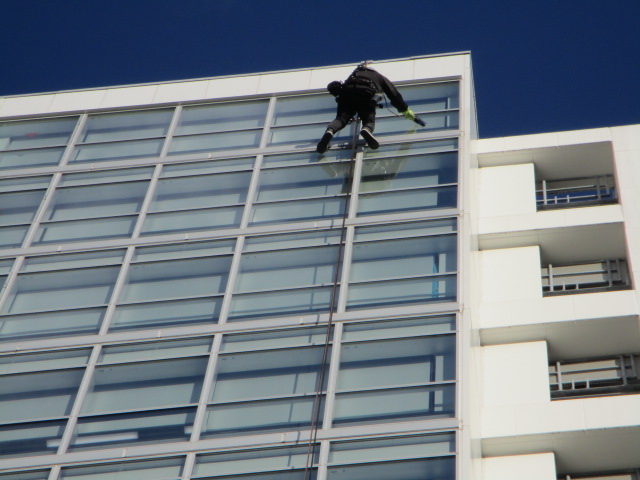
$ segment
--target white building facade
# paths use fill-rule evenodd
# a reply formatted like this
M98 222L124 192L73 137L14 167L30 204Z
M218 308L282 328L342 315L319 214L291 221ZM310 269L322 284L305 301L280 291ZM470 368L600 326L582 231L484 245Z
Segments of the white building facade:
M636 392L640 333L636 287L640 238L640 126L478 140L470 54L460 53L376 62L373 66L392 80L427 127L417 127L386 109L379 110L376 133L382 147L371 151L357 136L357 123L346 127L322 156L314 148L336 108L325 84L348 76L354 65L145 85L0 98L0 460L0 480L117 479L341 479L402 477L411 480L579 478L613 472L619 479L636 479L640 465L639 396Z

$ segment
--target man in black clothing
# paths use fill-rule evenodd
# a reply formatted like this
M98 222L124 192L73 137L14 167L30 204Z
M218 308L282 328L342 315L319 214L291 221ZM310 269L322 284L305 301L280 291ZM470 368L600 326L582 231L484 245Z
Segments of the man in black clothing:
M388 97L392 105L409 120L416 120L415 115L409 108L396 88L388 79L376 71L364 65L359 65L344 83L337 81L331 82L327 87L328 91L335 97L338 104L336 117L328 126L316 149L318 153L324 153L335 133L344 128L357 113L362 121L363 126L360 133L370 148L375 149L379 148L379 143L373 135L375 125L376 109L382 98L383 92Z

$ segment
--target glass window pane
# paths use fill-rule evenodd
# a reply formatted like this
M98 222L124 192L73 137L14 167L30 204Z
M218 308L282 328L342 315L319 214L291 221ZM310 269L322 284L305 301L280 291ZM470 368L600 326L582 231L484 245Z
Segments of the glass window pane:
M41 256L27 257L24 262L20 271L25 272L47 271L67 269L98 266L115 265L119 265L123 262L126 251L123 249L111 250L93 252L51 255Z
M164 136L167 132L173 113L173 109L163 109L132 112L101 114L90 115L87 120L85 128L79 142L89 143L136 139Z
M120 463L95 465L80 467L69 467L63 468L60 475L60 479L93 480L175 480L181 477L184 458L174 458L172 459L159 459Z
M232 257L227 256L223 257L212 257L131 265L129 275L119 299L120 303L139 302L153 300L216 294L224 292Z
M3 313L17 313L33 311L41 311L77 307L94 306L106 304L109 298L119 270L118 266L88 269L28 274L19 275L13 288L12 292L3 309Z
M321 137L326 129L326 125L302 125L298 126L275 127L270 130L270 138L269 145L300 144L316 143ZM351 141L353 127L346 127L335 134L334 138L338 143ZM333 119L333 115L326 118L326 123Z
M457 111L451 112L423 113L419 115L426 125L424 128L416 124L407 122L403 117L390 117L380 118L376 123L376 128L375 132L376 136L397 135L411 135L417 133L422 133L428 131L434 131L452 129L457 129L459 126L459 115Z
M378 278L390 278L415 275L427 275L435 273L455 272L457 267L456 256L456 235L444 235L433 237L390 240L355 244L353 250L352 267L350 277L351 281L360 281Z
M220 476L192 477L193 479L204 480L214 479L219 480L305 480L305 469L289 469L291 470L263 473L249 473L245 475ZM315 468L308 470L306 476L306 480L315 480L317 477L317 472Z
M227 207L207 209L189 210L175 212L159 213L150 213L145 218L141 234L145 235L162 234L186 231L216 230L239 227L243 214L244 206L239 206L235 207Z
M288 97L282 97L277 99L273 122L274 126L305 124L317 122L324 122L328 123L335 116L336 108L336 103L334 98L328 94L313 95Z
M235 352L278 348L296 346L303 346L320 345L325 343L327 330L325 327L315 327L311 328L301 328L269 331L257 333L232 334L226 335L225 334L220 351L224 352Z
M285 431L308 428L311 423L314 397L297 397L289 399L216 405L208 408L205 418L202 434L203 438L216 436ZM322 407L319 414L322 419Z
M423 189L376 193L359 195L358 214L362 216L367 215L375 215L387 213L432 209L453 208L457 207L457 187L444 187L440 188Z
M8 341L42 338L51 338L75 335L98 333L105 313L105 308L69 310L45 313L16 315L10 316L1 316L0 339Z
M263 168L287 166L311 164L324 163L330 163L336 161L349 161L351 157L351 150L332 150L327 152L320 157L314 152L289 153L285 154L269 155L264 156L262 164Z
M274 235L267 235L248 237L245 239L244 246L245 251L277 250L306 247L328 245L337 245L340 241L340 230L325 230L311 231L299 233Z
M0 401L2 405L0 412L0 423L10 423L27 420L47 419L69 415L84 373L84 369L73 369L48 372L11 375L0 376Z
M83 218L94 218L106 216L123 215L137 213L141 207L149 182L143 181L141 182L127 182L112 184L65 188L57 190L51 203L45 215L45 220L67 220Z
M457 152L430 155L416 156L405 156L386 158L376 158L367 160L363 162L360 192L366 192L433 186L457 182Z
M235 240L220 240L214 241L187 243L182 243L156 246L142 247L136 248L133 258L133 262L146 261L150 261L191 258L233 253L235 245Z
M82 406L82 413L101 413L139 409L146 409L170 406L179 406L198 402L208 357L152 362L98 367L95 371L92 385Z
M263 127L269 102L267 99L257 101L234 102L209 105L184 107L174 135L194 134L258 128Z
M387 305L433 302L455 301L457 284L455 275L433 277L354 284L349 285L347 305L347 310L365 308L381 307Z
M315 393L322 360L324 347L299 348L234 354L219 356L216 380L212 394L212 401L216 403L272 397L279 397L298 394L311 394Z
M29 227L29 225L25 225L21 226L0 227L0 248L5 248L20 247L23 242Z
M0 193L0 205L2 205L0 212L0 225L29 224L33 218L45 194L45 190L33 191L5 193Z
M116 310L110 326L110 331L149 328L164 328L173 326L217 323L223 299L219 298L206 298L187 300L149 303L134 305L118 306Z
M457 223L456 219L452 218L451 219L435 220L423 222L395 223L396 224L379 225L368 227L357 227L355 234L355 241L379 240L403 237L414 237L428 235L435 235L445 233L451 233L457 231Z
M146 168L116 169L112 170L104 170L100 171L96 170L89 172L67 174L63 175L58 186L78 186L96 184L105 184L119 182L141 180L148 180L153 176L154 167L148 167Z
M450 433L376 439L370 439L362 441L338 442L332 442L328 464L338 464L385 461L389 460L406 459L454 454L456 450L455 445L455 434Z
M283 315L296 315L311 314L328 310L330 305L332 286L327 287L313 288L251 294L234 294L232 300L229 321L268 316Z
M151 212L157 212L171 210L203 208L239 204L244 203L251 177L251 172L238 173L162 179L158 183L154 197L149 208Z
M450 109L454 109L459 107L458 82L443 83L416 85L406 85L401 87L401 92L405 100L416 113L431 111Z
M257 193L257 201L262 202L300 198L335 195L345 194L348 189L349 181L350 165L346 163L332 163L320 165L263 170L260 175L260 182Z
M340 217L344 215L346 197L331 197L309 200L298 200L287 202L280 202L254 205L252 211L250 223L256 225L315 220Z
M202 478L206 476L212 476L235 475L244 473L251 474L266 471L286 471L305 467L307 462L308 446L276 448L197 455L192 478Z
M0 152L0 169L9 169L32 168L58 165L66 148L50 148L39 150L24 150L13 152Z
M258 147L262 134L262 130L229 132L220 133L204 134L180 137L173 137L169 151L170 155L207 152L217 151L229 149L252 148Z
M455 337L451 335L346 344L342 346L340 365L337 386L337 390L346 390L369 389L390 386L397 386L447 381L455 379Z
M89 145L82 145L76 147L69 161L71 163L85 163L90 162L153 157L159 156L165 139L152 139L150 140L137 140L112 143Z
M403 388L365 392L336 394L334 413L334 425L338 426L418 420L433 418L444 418L454 416L455 396L455 387L451 385L440 385L442 386Z
M184 441L189 439L192 429L195 413L195 408L188 408L153 412L80 418L77 425L71 445L70 450L74 451L109 447L177 441Z
M13 458L27 455L56 454L65 427L67 422L63 421L45 422L16 425L0 426L0 457Z
M453 480L456 478L455 473L455 457L440 458L394 462L376 463L348 466L330 467L327 472L327 476L328 480L387 480L391 479L414 480Z
M91 349L76 349L72 350L68 350L51 352L0 356L0 374L11 374L67 368L78 367L83 367L86 363L91 352Z
M52 176L47 175L47 176L26 177L18 178L9 178L0 180L0 192L8 192L27 191L37 189L46 189L50 182Z
M102 349L98 363L120 363L134 361L147 361L178 357L185 357L189 356L207 354L211 345L212 339L207 337L193 339L161 341L140 343L121 345L107 346Z
M77 123L78 117L72 117L19 121L0 122L0 150L9 150L51 146L62 145L67 143Z
M359 322L345 325L343 329L342 342L353 341L371 340L421 335L431 335L451 332L455 330L455 315L446 315L444 316L433 316L399 320L389 320L369 322Z
M48 480L49 476L49 470L42 470L44 471L31 472L16 472L5 474L0 474L0 480Z
M310 286L316 284L325 284L333 282L338 253L338 247L315 247L305 249L243 254L239 273L235 288L235 292L245 292L294 287Z
M57 243L76 240L78 241L83 240L87 241L131 236L137 220L137 216L124 216L120 217L64 221L51 223L41 223L33 241L34 244Z
M220 159L212 161L206 161L176 164L172 165L165 165L160 176L162 178L198 175L246 170L252 169L255 161L255 157L247 157L236 159Z

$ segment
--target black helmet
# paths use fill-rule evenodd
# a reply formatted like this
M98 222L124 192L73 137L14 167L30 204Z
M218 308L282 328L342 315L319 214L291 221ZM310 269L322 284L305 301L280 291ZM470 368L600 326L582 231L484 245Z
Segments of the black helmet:
M342 88L342 82L338 81L332 81L327 85L327 89L330 93L331 95L336 96L340 95Z

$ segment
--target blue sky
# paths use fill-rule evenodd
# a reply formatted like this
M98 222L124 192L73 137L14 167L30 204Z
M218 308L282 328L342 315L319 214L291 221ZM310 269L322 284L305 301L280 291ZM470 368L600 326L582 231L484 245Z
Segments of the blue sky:
M2 10L0 85L0 96L301 68L460 51L472 51L480 134L484 138L500 136L640 123L640 0L395 0L344 1L268 0L1 0Z

